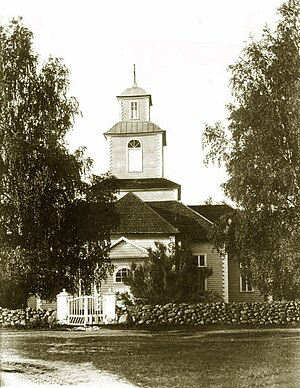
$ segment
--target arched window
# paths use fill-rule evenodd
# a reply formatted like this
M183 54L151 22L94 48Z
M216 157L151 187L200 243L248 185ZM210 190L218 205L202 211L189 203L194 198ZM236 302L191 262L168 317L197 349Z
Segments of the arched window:
M128 172L141 172L142 170L142 145L140 141L135 139L128 141L128 147L127 145L128 151Z
M131 271L127 268L126 267L119 269L116 274L115 277L115 282L118 283L123 283L124 279L129 276L130 272Z

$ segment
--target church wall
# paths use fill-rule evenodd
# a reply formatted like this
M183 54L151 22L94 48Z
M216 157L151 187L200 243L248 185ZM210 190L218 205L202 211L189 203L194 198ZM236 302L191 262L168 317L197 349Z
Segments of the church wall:
M254 287L254 291L250 292L244 292L240 290L240 271L239 264L235 258L231 257L228 261L228 274L229 296L229 302L262 302L264 299L260 294L259 290Z
M148 97L144 98L131 97L127 98L123 96L121 101L120 99L120 120L123 121L135 121L130 118L130 102L133 101L137 101L138 103L138 113L139 115L137 120L142 121L148 121L150 120L149 113L149 99Z
M110 255L111 260L112 260L116 258L120 259L123 258L129 258L127 257L134 258L138 258L146 256L146 254L134 246L123 241L111 248Z
M207 291L212 291L218 293L222 297L224 297L223 278L223 260L215 250L214 252L212 244L204 242L200 242L198 243L192 243L191 248L193 255L198 255L202 254L206 255L206 266L212 268L213 272L212 276L208 277L206 280L207 287Z
M156 133L154 134L146 134L140 135L136 134L130 135L115 136L111 137L110 146L110 158L111 164L110 168L113 175L120 179L154 178L159 178L163 177L162 142L163 140L162 133ZM137 139L142 143L143 161L143 172L127 172L127 144L130 139Z
M130 269L132 262L139 264L143 262L145 254L143 252L137 253L137 248L133 247L135 246L130 247L130 245L125 243L119 243L121 244L116 246L115 253L114 250L114 246L112 249L111 259L111 263L115 266L113 274L108 276L107 281L102 284L101 288L101 292L112 291L116 292L118 291L123 292L128 291L128 287L121 283L115 283L115 275L118 270L122 268L128 268ZM168 236L159 234L150 236L145 234L137 235L124 235L127 239L136 244L145 248L155 248L155 240L163 243L166 245L175 240L174 236ZM116 241L122 236L118 235L114 235L111 239L112 244Z
M130 269L131 267L132 262L139 264L143 262L143 259L124 259L124 258L119 260L113 259L112 258L111 262L114 266L114 269L112 275L109 275L107 280L101 285L101 292L113 291L114 292L129 292L129 287L127 286L123 283L117 283L115 280L115 276L118 270L122 268L126 268Z

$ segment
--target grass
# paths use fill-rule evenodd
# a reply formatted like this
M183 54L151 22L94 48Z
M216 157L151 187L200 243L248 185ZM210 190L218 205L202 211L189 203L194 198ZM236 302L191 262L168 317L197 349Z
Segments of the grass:
M300 375L300 339L299 332L279 331L258 331L244 332L240 331L206 332L185 330L179 331L130 331L102 330L98 332L17 332L15 336L9 336L5 343L6 349L13 348L23 357L52 361L62 361L74 364L90 362L99 370L113 373L137 385L150 388L215 387L299 387Z

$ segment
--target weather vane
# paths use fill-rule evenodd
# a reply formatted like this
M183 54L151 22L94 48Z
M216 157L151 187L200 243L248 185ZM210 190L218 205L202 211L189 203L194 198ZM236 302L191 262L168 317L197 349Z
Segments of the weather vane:
M133 65L134 69L134 82L133 86L137 87L135 86L137 86L136 81L136 69L135 64Z

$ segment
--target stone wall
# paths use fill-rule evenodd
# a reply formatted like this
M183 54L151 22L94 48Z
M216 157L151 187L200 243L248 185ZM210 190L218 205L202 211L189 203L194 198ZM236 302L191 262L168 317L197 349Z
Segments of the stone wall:
M232 303L214 302L216 303L183 304L150 305L125 307L118 310L118 319L116 323L123 324L129 324L137 326L148 325L172 326L177 325L240 325L245 324L257 326L268 325L300 325L300 302L246 303ZM51 328L57 324L56 310L34 310L30 308L11 310L0 307L0 327L22 327L26 328L45 327Z
M5 327L22 327L26 328L43 327L51 327L55 325L57 321L56 316L56 311L51 309L45 310L36 310L29 308L12 310L5 308L0 307L0 326Z
M228 303L217 302L206 304L202 303L196 304L171 304L151 306L150 305L126 307L119 311L119 323L124 323L138 325L208 325L212 324L239 325L243 324L258 325L284 325L289 324L296 325L300 325L300 303L296 302L251 303Z

